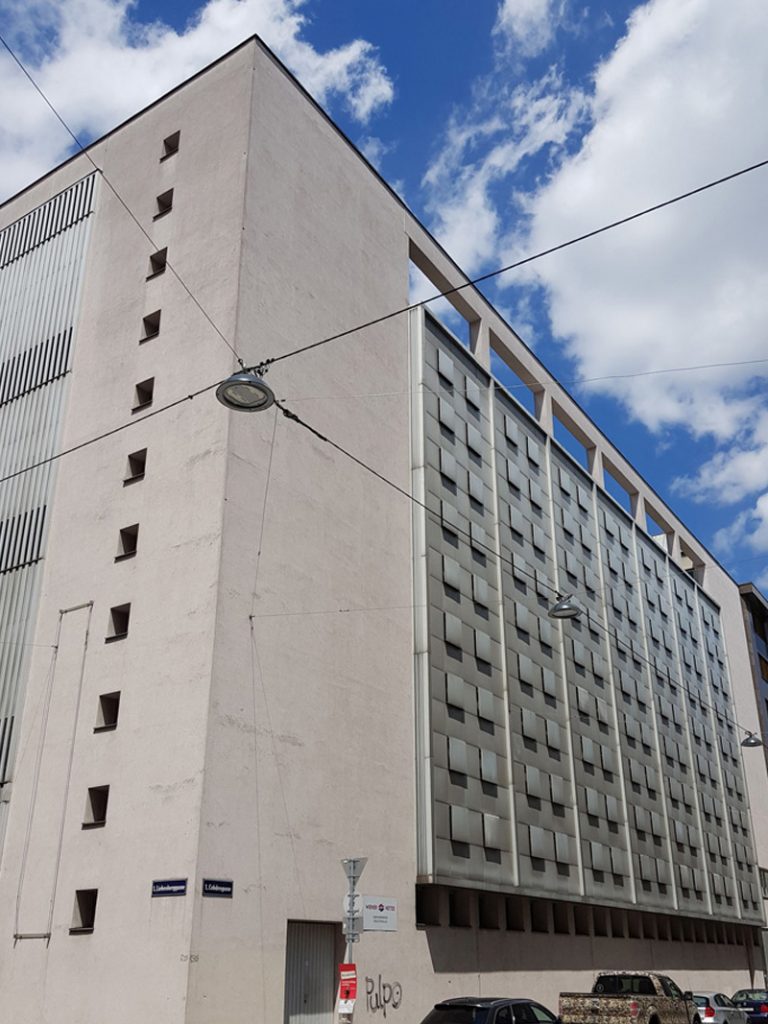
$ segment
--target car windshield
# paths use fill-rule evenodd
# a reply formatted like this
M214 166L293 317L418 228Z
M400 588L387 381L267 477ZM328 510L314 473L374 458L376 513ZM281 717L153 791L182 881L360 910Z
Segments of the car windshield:
M704 1007L709 1005L709 1001L706 996L698 995L694 995L694 1001L697 1006Z
M456 1005L452 1006L435 1006L421 1024L488 1024L490 1011L487 1007L480 1007Z
M756 989L754 990L741 990L735 993L733 997L733 1001L740 1000L750 1000L759 1001L768 1000L768 990L764 989Z

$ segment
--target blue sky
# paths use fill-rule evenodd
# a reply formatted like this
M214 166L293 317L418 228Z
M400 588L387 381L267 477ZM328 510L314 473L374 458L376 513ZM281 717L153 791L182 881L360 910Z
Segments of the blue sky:
M758 111L768 91L768 5L759 0L658 0L586 4L568 0L399 0L210 0L206 3L109 0L0 0L0 24L52 101L83 140L98 136L254 32L261 34L469 274L473 276L768 157L768 124ZM737 579L768 583L768 281L767 168L497 280L484 290L559 380L591 380L571 389L597 423ZM10 195L68 155L68 139L4 53L0 57L0 195ZM715 363L746 364L670 373L656 371Z

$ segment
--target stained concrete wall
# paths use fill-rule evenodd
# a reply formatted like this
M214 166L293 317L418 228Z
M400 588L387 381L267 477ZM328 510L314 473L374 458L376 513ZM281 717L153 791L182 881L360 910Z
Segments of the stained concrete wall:
M188 877L194 885L216 608L228 419L209 394L153 418L132 411L135 384L154 376L154 401L149 413L218 379L230 370L233 358L170 271L147 282L149 254L167 245L169 259L224 334L234 337L252 53L245 48L92 148L91 156L139 219L147 239L102 180L92 231L70 391L60 447L67 448L129 422L128 428L62 459L59 463L36 635L30 675L6 845L0 867L0 983L5 1020L133 1021L159 1017L170 1022L185 1019L192 899L149 899L152 879ZM93 167L82 155L2 208L3 223L14 219ZM99 888L94 935L70 935L75 889ZM110 785L107 825L99 830L82 830L88 786ZM94 734L99 693L121 691L120 717L116 731ZM131 603L129 635L105 645L110 607ZM92 614L80 688L88 609L66 614L55 668L49 676L59 610L92 601ZM115 564L119 529L140 524L137 557ZM123 487L128 453L147 448L146 478ZM163 309L159 336L139 345L144 315ZM155 222L156 196L174 187L173 211ZM181 129L180 153L161 163L163 138ZM13 932L45 933L51 901L54 915L50 939L13 940Z

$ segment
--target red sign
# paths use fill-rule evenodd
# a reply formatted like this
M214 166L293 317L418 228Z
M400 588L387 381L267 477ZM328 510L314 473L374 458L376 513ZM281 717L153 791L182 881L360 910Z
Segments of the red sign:
M344 963L339 965L339 976L340 980L339 997L340 1001L355 1001L357 994L357 983L356 964L350 964Z

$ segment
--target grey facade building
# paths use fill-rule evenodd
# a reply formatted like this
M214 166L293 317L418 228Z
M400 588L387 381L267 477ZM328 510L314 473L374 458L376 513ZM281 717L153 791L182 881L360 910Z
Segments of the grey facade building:
M365 932L354 952L361 984L354 1019L419 1020L436 999L470 990L533 996L554 1007L559 990L587 987L597 967L664 968L685 987L732 989L762 978L763 906L757 868L768 863L765 763L760 751L741 751L740 731L758 720L738 588L481 296L468 286L451 297L471 341L465 346L421 306L296 357L292 350L406 306L414 266L440 289L466 284L461 271L259 40L252 39L0 207L0 429L4 438L0 487L0 989L8 1020L318 1023L333 1021L337 964L342 956L342 857L368 856L361 892L398 904L397 932ZM275 357L267 378L280 399L317 433L271 410L253 417L224 412L212 390L236 365L230 345L250 365ZM528 389L530 409L490 374L491 355ZM553 620L549 609L566 592L583 608L579 619ZM332 438L379 475L375 477L320 438ZM556 439L564 428L583 451L581 460Z

